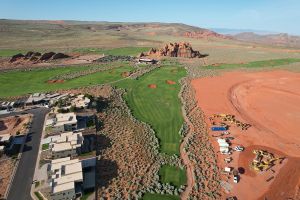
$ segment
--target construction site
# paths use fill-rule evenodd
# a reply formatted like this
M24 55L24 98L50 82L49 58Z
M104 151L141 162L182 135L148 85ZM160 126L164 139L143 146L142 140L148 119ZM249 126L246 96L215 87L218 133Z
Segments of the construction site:
M283 71L273 71L271 72L227 72L219 76L207 77L192 80L192 85L196 92L195 96L198 101L198 106L203 110L210 140L216 153L218 165L221 172L221 185L227 199L241 199L245 200L258 199L299 199L300 161L299 144L300 142L296 132L299 127L299 118L296 114L300 112L297 102L300 100L299 75L291 72Z

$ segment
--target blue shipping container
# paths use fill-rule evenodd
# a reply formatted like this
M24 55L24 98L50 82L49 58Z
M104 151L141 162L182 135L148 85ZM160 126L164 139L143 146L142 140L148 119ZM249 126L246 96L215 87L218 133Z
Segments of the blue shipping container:
M220 126L215 126L211 127L211 130L214 131L225 131L228 129L226 127Z

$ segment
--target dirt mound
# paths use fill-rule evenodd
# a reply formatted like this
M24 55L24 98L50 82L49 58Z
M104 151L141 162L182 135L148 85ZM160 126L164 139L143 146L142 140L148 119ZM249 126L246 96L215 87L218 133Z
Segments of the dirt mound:
M150 84L149 83L148 88L154 89L157 88L157 85L155 84Z
M31 119L31 115L27 115L29 114L25 115L17 116L12 116L4 118L1 118L0 123L0 135L4 134L8 134L15 135L18 134L16 133L23 134L27 132L27 125L30 121Z
M50 84L59 83L64 83L64 80L59 79L57 80L49 80L46 82Z
M185 32L183 35L184 37L200 39L216 38L227 39L231 39L231 37L216 33L216 32L211 31L207 30L202 30L204 31L189 32Z
M194 58L200 58L208 56L207 54L202 54L198 51L193 50L192 45L186 42L181 42L179 43L171 43L167 44L162 48L158 49L154 48L151 48L149 52L145 53L141 53L139 56L141 57L146 56L164 56L175 57Z
M166 80L166 83L172 85L177 83L171 80Z

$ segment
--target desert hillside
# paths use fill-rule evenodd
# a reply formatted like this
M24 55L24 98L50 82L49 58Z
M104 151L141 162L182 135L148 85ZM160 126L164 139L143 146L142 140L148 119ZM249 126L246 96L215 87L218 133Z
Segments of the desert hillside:
M262 35L251 32L243 32L245 33L240 33L233 36L233 38L238 39L236 40L251 42L255 43L268 45L285 47L296 48L300 48L300 38L299 36L295 36L284 33L274 34L270 34Z

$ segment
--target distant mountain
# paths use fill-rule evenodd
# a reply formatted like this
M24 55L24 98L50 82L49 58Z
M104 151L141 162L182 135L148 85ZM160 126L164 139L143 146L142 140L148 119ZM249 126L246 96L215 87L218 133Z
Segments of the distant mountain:
M261 35L275 34L279 34L276 32L261 30L245 29L235 29L219 28L211 28L209 29L220 34L229 35L234 35L239 34L239 33L250 32Z
M284 33L274 34L261 35L251 32L243 32L245 33L240 33L233 36L233 38L241 41L245 41L255 43L268 45L277 46L287 47L296 48L300 48L300 36L295 36Z
M176 42L185 41L183 37L190 38L202 39L204 40L214 38L227 38L227 37L207 29L197 27L179 23L163 23L155 22L147 23L111 22L79 21L57 20L9 20L1 19L0 24L0 48L56 48L76 48L89 46L102 47L115 47L132 45L130 46L160 46L161 44L178 37L178 41ZM165 37L165 41L161 40Z

